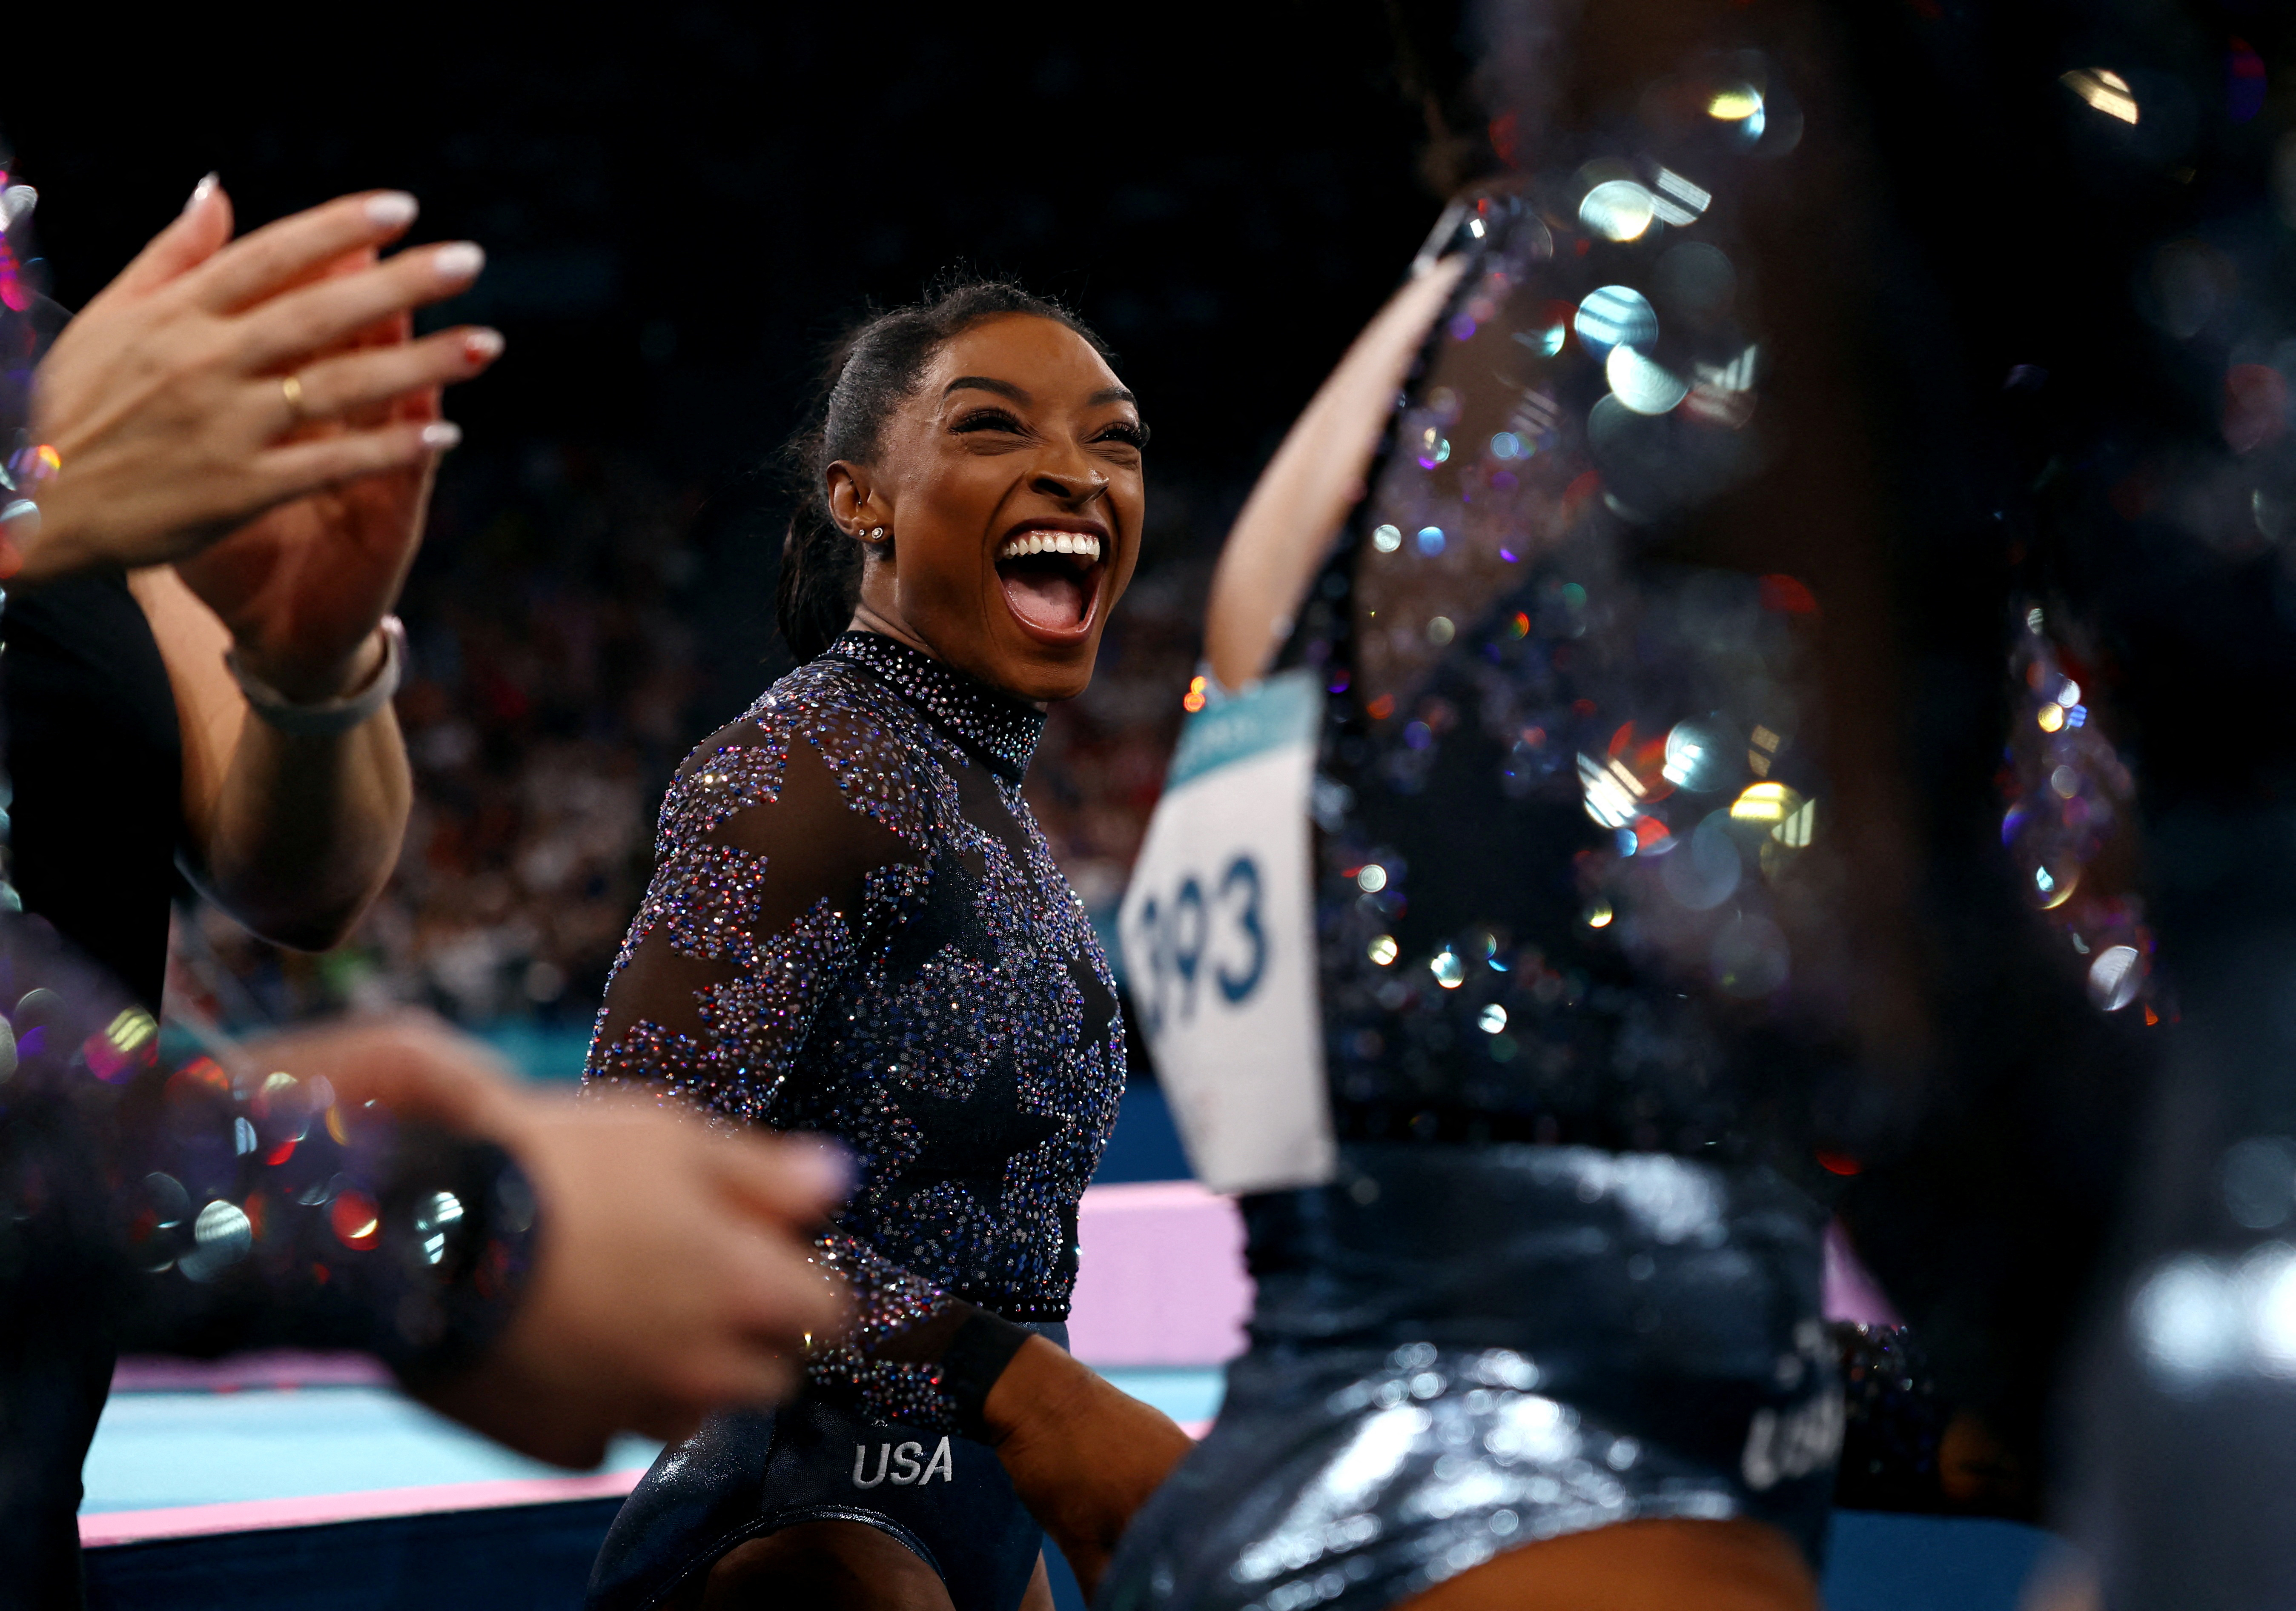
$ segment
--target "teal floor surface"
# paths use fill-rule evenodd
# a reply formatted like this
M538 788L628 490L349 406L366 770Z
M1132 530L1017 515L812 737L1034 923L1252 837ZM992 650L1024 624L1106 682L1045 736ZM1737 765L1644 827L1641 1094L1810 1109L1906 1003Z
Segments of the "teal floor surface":
M357 1491L565 1475L561 1469L511 1453L384 1387L332 1386L230 1392L128 1392L112 1395L85 1468L83 1513L327 1494ZM1214 1369L1104 1371L1118 1385L1184 1422L1209 1419L1218 1409L1222 1374ZM651 1463L659 1445L627 1437L615 1444L604 1469L637 1469Z
M382 1387L336 1386L233 1392L131 1392L113 1395L86 1465L85 1512L114 1511L562 1475L558 1470L510 1453ZM1823 1590L1829 1611L2018 1611L2021 1589L2052 1545L2036 1530L2008 1524L1844 1512L1836 1516ZM1222 1373L1210 1369L1107 1370L1103 1375L1185 1423L1209 1419L1219 1407ZM606 1468L636 1470L650 1463L657 1447L636 1438L617 1443Z

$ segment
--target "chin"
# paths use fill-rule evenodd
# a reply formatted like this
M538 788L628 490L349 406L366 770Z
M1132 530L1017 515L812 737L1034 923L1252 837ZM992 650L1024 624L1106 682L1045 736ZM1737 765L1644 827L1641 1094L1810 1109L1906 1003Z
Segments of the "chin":
M1086 639L1070 644L1047 644L1031 637L1021 643L1004 646L994 683L1016 697L1037 702L1053 702L1078 697L1089 686L1097 655L1100 634L1095 631Z

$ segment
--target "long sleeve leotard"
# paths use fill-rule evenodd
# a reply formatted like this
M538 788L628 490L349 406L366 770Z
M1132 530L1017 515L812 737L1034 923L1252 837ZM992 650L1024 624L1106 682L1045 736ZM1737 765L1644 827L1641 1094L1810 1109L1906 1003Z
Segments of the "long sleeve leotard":
M816 1385L857 1390L875 1413L945 1427L952 1411L938 1363L902 1341L960 1299L1019 1321L1064 1319L1076 1270L1076 1207L1111 1129L1124 1082L1124 1051L1112 976L1093 929L1032 818L1020 786L1044 715L887 637L849 632L825 655L779 680L742 717L702 742L681 769L661 808L653 880L616 965L593 1043L586 1079L644 1084L731 1121L829 1133L855 1152L861 1182L837 1224L819 1239L820 1259L854 1283L861 1321L851 1341L817 1352L808 1368Z

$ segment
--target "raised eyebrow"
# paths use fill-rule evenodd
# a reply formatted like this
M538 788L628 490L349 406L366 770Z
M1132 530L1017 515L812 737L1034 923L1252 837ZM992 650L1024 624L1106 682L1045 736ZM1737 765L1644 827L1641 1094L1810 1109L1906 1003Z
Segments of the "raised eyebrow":
M988 377L976 376L962 376L952 380L944 388L944 398L960 389L980 389L1002 396L1023 405L1030 404L1032 397L1026 389L1013 383Z

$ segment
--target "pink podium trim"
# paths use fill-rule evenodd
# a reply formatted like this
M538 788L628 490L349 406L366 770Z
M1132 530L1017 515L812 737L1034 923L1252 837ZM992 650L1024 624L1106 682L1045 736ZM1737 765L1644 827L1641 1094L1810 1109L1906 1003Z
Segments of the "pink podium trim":
M306 1386L391 1386L394 1378L380 1362L366 1354L278 1350L249 1353L210 1361L166 1356L131 1356L119 1360L111 1382L114 1392L277 1390Z
M1095 1186L1084 1194L1078 1217L1079 1264L1070 1322L1070 1348L1086 1363L1105 1366L1201 1366L1222 1363L1242 1351L1253 1288L1243 1269L1243 1230L1235 1203L1190 1181Z
M1242 1267L1243 1231L1234 1202L1190 1182L1095 1186L1086 1192L1079 1211L1079 1269L1070 1325L1072 1349L1086 1363L1107 1366L1204 1366L1223 1363L1242 1351L1253 1288ZM1872 1324L1901 1324L1884 1291L1858 1262L1838 1225L1828 1225L1824 1248L1824 1307L1828 1318Z
M87 1549L157 1540L311 1525L368 1519L626 1496L644 1474L642 1468L589 1475L449 1484L291 1498L227 1502L83 1515L78 1519L80 1542Z
M1092 1187L1077 1213L1077 1295L1068 1324L1069 1345L1087 1365L1219 1365L1244 1352L1244 1321L1251 1313L1251 1279L1244 1275L1244 1227L1231 1198L1214 1196L1192 1180L1166 1180L1131 1187ZM1860 1263L1837 1224L1825 1227L1825 1314L1828 1320L1852 1320L1880 1328L1903 1324L1880 1285Z
M1839 1221L1828 1223L1824 1246L1824 1308L1827 1319L1868 1325L1900 1327L1904 1323L1876 1280L1857 1259Z

